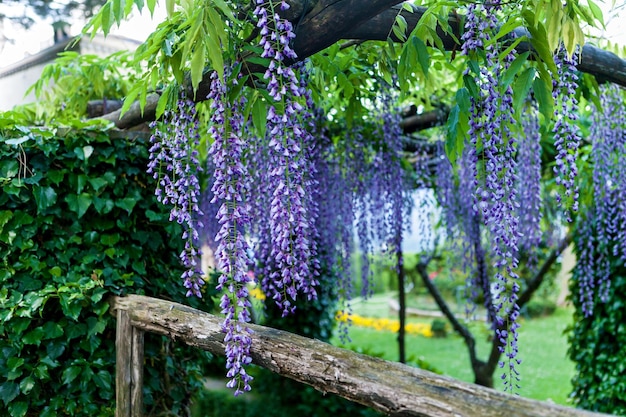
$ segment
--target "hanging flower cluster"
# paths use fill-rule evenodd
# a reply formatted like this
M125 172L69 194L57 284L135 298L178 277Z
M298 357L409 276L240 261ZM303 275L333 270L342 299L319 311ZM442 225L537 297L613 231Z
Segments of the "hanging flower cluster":
M519 229L520 237L519 249L528 255L530 264L536 264L536 249L541 241L541 230L540 226L541 216L541 151L538 112L535 102L529 102L522 115L521 124L522 129L519 139L518 159L519 173L518 178L519 200L524 203L519 205L519 211L520 225Z
M315 256L315 248L312 244L311 235L315 215L307 204L307 194L312 183L304 174L311 166L307 158L312 146L311 136L301 121L308 119L307 110L300 104L305 89L301 86L294 69L286 65L285 61L297 58L289 43L295 36L291 22L281 17L274 1L257 0L254 12L261 37L260 45L263 49L262 57L271 59L264 76L269 94L276 104L269 106L267 120L268 145L271 151L269 155L270 169L268 179L272 189L270 202L269 225L272 245L270 254L277 267L263 280L263 289L268 297L273 299L286 315L294 310L293 302L299 292L309 299L316 298L315 287L317 283L315 277L318 273L311 261ZM284 11L289 5L281 1L280 8Z
M576 212L578 208L579 192L575 183L577 172L576 162L581 139L579 129L576 123L578 106L575 96L578 78L576 70L577 51L571 57L567 57L563 47L553 56L558 71L553 81L553 97L555 104L555 124L553 128L554 142L557 150L556 163L554 170L556 177L556 183L563 186L563 196L557 194L557 200L560 204L564 195L566 200L565 213L568 221L572 222L570 210Z
M198 219L203 215L199 207L200 187L197 175L201 170L197 152L199 137L195 105L192 101L182 97L177 103L176 111L166 111L163 123L152 122L151 127L155 131L150 140L152 144L147 172L159 182L155 193L159 202L172 206L170 213L170 221L175 221L183 227L182 238L185 242L185 247L180 256L181 262L187 269L182 276L188 297L192 295L202 297L201 288L204 284L203 275L198 262L200 256L198 231L203 225Z
M513 102L511 86L502 89L499 79L514 57L510 54L501 62L498 45L491 38L497 27L497 14L501 9L500 1L479 6L474 4L469 5L463 40L463 53L473 59L478 59L478 48L485 50L484 62L479 65L480 74L472 74L468 68L465 75L471 75L478 89L479 97L471 97L470 137L471 143L468 161L474 172L474 198L483 221L489 230L492 239L496 282L495 287L496 320L494 324L498 330L501 350L507 356L508 368L503 376L506 391L515 391L519 376L515 367L519 362L517 355L518 322L519 310L517 299L520 288L516 271L518 264L517 253L519 221L517 214L517 185L516 141L509 129L513 122ZM475 150L481 147L482 169L478 165L478 160Z
M411 211L411 203L405 193L406 185L406 177L401 161L403 149L402 136L402 129L400 125L400 114L394 103L393 85L384 81L382 90L381 105L382 117L381 141L374 162L374 175L372 196L376 195L378 199L385 206L381 212L385 213L384 220L384 225L380 225L377 229L385 234L388 253L395 254L401 251L403 232ZM396 266L398 270L404 266L398 262Z
M626 168L619 158L626 146L626 111L623 106L623 99L620 89L615 86L602 86L601 109L594 109L590 134L592 145L591 155L593 164L593 188L594 194L593 205L587 208L587 214L579 220L579 235L584 243L580 249L578 264L581 271L579 282L579 295L583 312L586 317L593 313L594 297L596 293L601 301L607 301L610 287L610 255L619 256L626 261L625 241L626 227L626 185L624 179L626 175Z
M248 189L248 173L242 158L246 144L243 135L243 119L242 115L243 99L235 103L227 103L226 98L226 87L215 71L211 76L211 91L208 97L211 101L211 113L209 133L214 140L209 152L215 166L213 188L213 203L221 203L217 215L217 220L220 225L220 229L215 239L218 243L215 255L221 275L216 289L224 291L219 305L225 317L223 328L225 336L227 366L228 387L235 388L235 396L245 391L249 391L252 378L245 370L244 366L250 363L251 330L244 325L251 320L250 314L251 304L249 300L247 284L251 281L248 272L248 245L245 239L245 234L250 222L248 205L245 199ZM237 79L232 79L231 83L236 83Z

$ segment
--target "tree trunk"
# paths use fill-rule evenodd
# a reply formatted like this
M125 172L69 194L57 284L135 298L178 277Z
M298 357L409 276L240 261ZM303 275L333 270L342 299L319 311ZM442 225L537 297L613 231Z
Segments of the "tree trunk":
M405 274L403 260L403 255L401 247L399 247L396 252L397 264L399 299L399 308L398 312L399 316L399 326L397 340L398 340L399 356L399 363L406 363L406 342L405 338L406 330L406 304L405 281Z

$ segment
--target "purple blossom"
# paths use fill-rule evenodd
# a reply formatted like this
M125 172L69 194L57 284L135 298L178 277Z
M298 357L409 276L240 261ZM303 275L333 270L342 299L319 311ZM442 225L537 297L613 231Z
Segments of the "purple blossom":
M270 62L264 75L267 90L274 103L270 103L267 116L268 154L269 170L268 181L271 186L268 218L271 247L269 253L274 265L263 277L262 288L268 298L273 299L285 315L295 310L294 302L299 292L309 299L315 298L319 266L315 258L316 252L314 223L317 209L310 197L310 190L314 185L313 166L308 158L314 151L313 141L307 125L312 118L301 102L306 100L306 83L300 83L294 69L285 65L285 61L295 59L296 55L290 44L295 35L292 24L276 12L274 2L257 0L254 14L258 19L257 26L260 30L260 45L263 50L262 57L269 58Z
M474 190L474 201L481 216L490 233L495 272L494 301L497 313L496 328L501 328L503 320L519 316L517 302L519 287L517 280L519 223L517 215L518 205L517 188L517 165L516 161L517 143L510 131L513 122L513 103L511 87L503 87L499 80L514 57L512 53L500 60L498 43L491 41L497 26L497 13L501 10L500 1L482 5L469 4L462 49L463 53L476 62L480 57L479 48L484 48L484 63L476 63L479 73L473 73L469 67L465 74L472 77L478 89L478 97L471 97L470 138L470 150L468 154L471 169L474 173L474 184L470 189ZM517 352L517 331L519 326L514 318L506 333L498 336L501 343L501 352L506 354L509 369L505 371L505 390L513 392L516 388L513 382L519 380L515 367ZM480 167L474 153L480 147L483 158Z
M560 204L565 196L566 202L565 206L567 219L571 222L570 210L576 212L578 208L578 202L579 192L575 182L577 174L576 160L581 139L579 129L576 123L578 106L575 96L578 78L576 71L576 61L578 53L576 52L570 57L566 57L563 46L554 56L555 63L558 71L553 81L553 97L555 104L555 122L553 130L555 145L557 150L556 163L554 170L556 177L556 183L564 187L563 196L557 194L557 200Z
M183 227L182 239L185 240L185 247L180 256L181 263L188 269L182 274L187 297L193 295L201 298L201 288L205 283L198 261L201 255L199 248L199 229L203 226L200 220L202 213L199 207L200 186L197 175L201 170L198 160L197 148L199 144L198 121L196 116L195 103L183 97L177 103L177 111L166 111L163 123L153 123L151 126L154 130L151 140L149 163L147 172L159 181L155 192L158 201L172 206L170 213L170 221L175 221Z
M532 265L536 263L536 249L541 241L541 231L540 227L541 215L541 151L538 115L535 102L528 104L523 113L521 122L522 130L519 140L518 160L519 172L518 178L519 200L524 203L519 205L520 230L520 250L530 254L529 261Z
M250 222L250 209L246 200L249 188L247 167L242 160L246 145L243 135L243 122L242 109L244 104L243 97L234 103L228 103L226 87L215 71L211 75L211 87L209 96L211 111L209 133L213 140L209 153L214 163L213 203L221 203L217 213L217 218L220 228L215 238L218 245L215 253L218 269L222 272L216 289L224 291L220 304L221 312L226 316L222 328L225 335L228 386L235 389L235 396L250 390L250 382L253 378L245 372L245 365L250 363L251 330L244 324L251 321L250 311L252 307L249 300L247 284L251 281L248 273L249 255L245 234ZM234 78L231 83L238 82Z

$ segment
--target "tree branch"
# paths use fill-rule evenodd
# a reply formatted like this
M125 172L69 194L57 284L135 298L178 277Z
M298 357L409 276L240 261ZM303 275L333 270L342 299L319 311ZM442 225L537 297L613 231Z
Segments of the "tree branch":
M297 35L294 42L294 50L298 56L298 60L302 60L332 45L342 39L350 39L358 41L375 40L386 40L399 12L406 19L409 32L414 28L427 9L423 7L414 7L414 12L410 13L397 6L399 0L318 0L314 7L307 13L296 31ZM600 80L626 86L626 61L611 53L590 45L584 45L578 69L596 76ZM135 105L119 120L119 111L102 117L106 120L112 121L118 128L123 129L154 119L158 99L147 101L143 111ZM454 34L446 34L438 27L438 32L446 49L455 50L459 48L457 40L460 34L460 16L453 14L448 21ZM197 94L197 100L206 100L210 86L210 75L206 74L200 83ZM306 10L306 0L288 0L294 10ZM522 42L515 48L519 51L533 50L529 42ZM250 72L262 72L262 68L251 64ZM526 34L525 29L517 28L516 34ZM292 20L297 23L301 16Z
M572 242L573 236L571 233L564 237L558 245L554 248L535 275L529 282L527 287L522 293L518 299L517 304L520 309L527 304L530 300L545 278L546 274L556 261L560 255L569 245ZM497 337L494 337L487 365L495 370L501 355L500 349L501 345ZM498 326L498 330L509 330L509 325L512 321L511 317L512 311L507 320L504 321L502 325Z
M464 340L469 352L470 360L473 370L476 365L477 366L481 365L481 361L478 360L476 352L476 343L474 337L467 327L462 325L450 308L434 283L430 279L427 272L427 267L433 257L431 256L425 259L420 259L416 266L417 271L427 289L435 301L441 311L451 324L454 330L461 335Z

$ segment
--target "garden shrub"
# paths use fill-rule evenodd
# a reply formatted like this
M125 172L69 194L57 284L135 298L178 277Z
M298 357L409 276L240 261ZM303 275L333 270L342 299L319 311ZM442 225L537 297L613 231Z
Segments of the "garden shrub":
M182 248L179 225L168 222L168 212L154 197L155 182L145 172L147 161L147 142L144 137L116 137L96 125L87 125L65 132L13 126L7 117L0 115L0 258L0 399L9 416L105 416L114 414L115 318L109 313L109 296L136 293L183 302L204 310L211 307L208 295L203 300L185 299L179 278L182 271L177 256ZM207 353L175 344L160 336L146 335L145 348L146 354L144 392L147 415L187 415L191 396L199 387L200 370L210 357Z
M596 290L594 297L593 315L584 317L579 295L580 276L586 272L578 263L574 269L570 287L572 296L571 300L575 306L574 321L569 334L569 358L576 363L576 371L572 382L573 388L572 397L577 407L599 412L618 415L626 415L626 307L624 297L626 293L626 268L619 256L610 255L610 283L611 287L606 300L600 300ZM578 259L581 250L588 244L586 237L577 236L575 243ZM608 254L613 253L610 248Z

